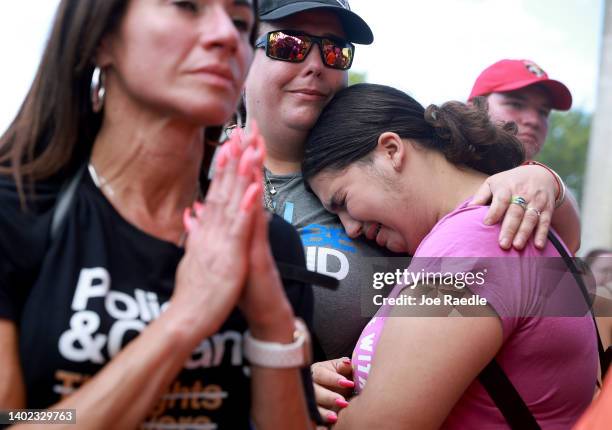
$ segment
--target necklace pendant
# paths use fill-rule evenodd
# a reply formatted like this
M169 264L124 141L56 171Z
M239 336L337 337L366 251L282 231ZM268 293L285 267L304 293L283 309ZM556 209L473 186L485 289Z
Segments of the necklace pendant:
M270 189L270 193L273 197L277 192L277 191L275 187L273 185Z

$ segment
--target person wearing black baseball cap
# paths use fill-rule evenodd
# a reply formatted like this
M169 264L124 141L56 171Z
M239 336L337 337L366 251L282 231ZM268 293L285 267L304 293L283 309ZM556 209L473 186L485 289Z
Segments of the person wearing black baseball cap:
M356 53L355 44L371 44L374 38L368 23L352 11L347 0L261 0L259 4L261 20L254 58L245 87L245 103L248 121L255 120L266 142L267 152L264 186L264 198L269 209L293 224L300 232L305 248L309 269L337 277L341 285L335 290L315 286L314 290L315 300L315 328L314 332L315 359L322 360L348 356L368 319L360 315L358 288L372 278L374 270L370 258L391 255L374 243L358 236L359 232L346 233L339 219L327 212L316 197L306 189L300 172L303 153L303 146L309 131L315 124L322 110L337 92L348 85L348 73ZM327 423L335 423L337 410L345 404L343 396L340 402L329 408L319 410ZM338 399L342 396L326 390L325 394ZM341 378L345 387L351 385L351 381ZM320 385L316 390L317 396L323 391ZM334 386L342 390L342 384Z

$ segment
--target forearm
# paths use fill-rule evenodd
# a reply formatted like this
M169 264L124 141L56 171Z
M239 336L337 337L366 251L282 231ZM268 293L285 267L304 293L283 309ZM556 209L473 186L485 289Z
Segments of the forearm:
M129 344L87 383L70 396L54 405L53 408L75 409L77 422L80 428L95 429L115 428L120 429L134 429L142 422L179 371L198 341L189 332L187 321L169 308L160 318L151 323L140 335ZM67 424L64 428L73 428L74 425ZM25 429L33 429L32 425L28 425Z
M551 222L552 226L572 253L575 254L578 250L580 246L581 234L581 230L579 210L577 202L572 194L568 191L564 202L553 214Z
M305 399L300 369L276 369L252 366L251 370L252 374L252 417L257 430L289 428L298 430L312 428ZM288 343L293 341L294 324L292 314L268 328L260 327L250 327L252 335L257 339L271 342Z

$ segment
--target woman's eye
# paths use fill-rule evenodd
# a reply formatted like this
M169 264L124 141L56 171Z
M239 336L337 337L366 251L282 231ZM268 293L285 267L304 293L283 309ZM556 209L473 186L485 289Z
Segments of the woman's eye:
M174 1L174 5L181 9L183 9L190 12L194 12L194 13L198 11L198 7L197 2L184 0Z

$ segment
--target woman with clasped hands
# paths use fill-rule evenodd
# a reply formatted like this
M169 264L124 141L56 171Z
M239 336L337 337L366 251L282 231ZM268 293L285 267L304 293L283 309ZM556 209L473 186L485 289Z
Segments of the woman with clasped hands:
M0 139L0 409L33 408L74 409L78 428L249 428L253 422L258 429L307 428L310 424L296 351L302 348L304 331L295 330L294 314L305 314L299 300L287 299L268 242L268 219L262 207L261 173L265 147L255 125L251 134L228 142L219 155L216 174L205 201L200 201L200 179L204 156L204 128L225 123L234 110L252 57L257 8L251 0L62 0L36 78L15 120ZM55 205L61 185L72 182L75 188L59 229L50 236L52 220L59 210ZM286 224L271 223L291 237L296 234ZM243 351L251 350L251 369L244 366Z

